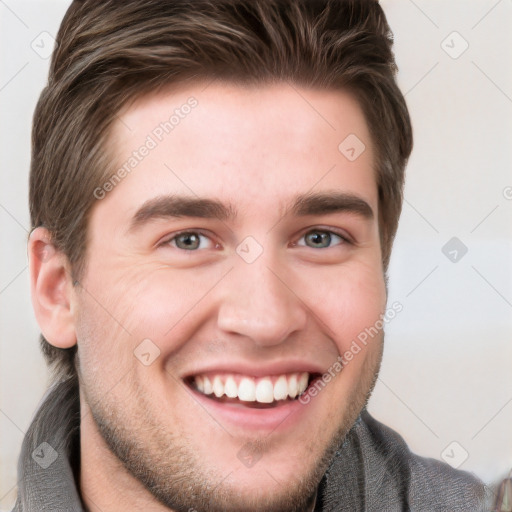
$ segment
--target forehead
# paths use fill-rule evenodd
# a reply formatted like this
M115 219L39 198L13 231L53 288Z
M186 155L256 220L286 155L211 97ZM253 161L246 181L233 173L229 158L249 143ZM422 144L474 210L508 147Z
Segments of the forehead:
M206 197L226 197L233 204L239 203L238 211L256 214L272 204L273 210L284 204L289 204L291 198L305 193L339 189L362 197L377 211L376 183L373 166L373 150L367 125L361 109L354 97L346 91L307 89L285 83L262 86L243 86L226 83L198 83L144 96L121 111L110 133L109 148L117 170L124 168L123 178L106 199L112 200L124 196L126 208L140 204L143 195L148 199L164 193L176 193Z
M138 137L150 135L159 140L172 132L172 138L176 138L188 127L195 130L198 136L203 132L208 133L209 139L214 140L219 150L226 145L218 146L219 139L236 131L236 139L241 141L250 138L256 141L276 142L272 137L285 131L289 138L304 142L306 137L313 143L323 136L336 133L336 137L340 138L351 133L369 143L369 136L365 118L355 96L346 90L322 89L305 89L295 84L284 82L262 85L243 85L227 82L216 81L211 83L198 82L193 85L178 83L158 92L146 94L122 108L117 117L120 122L113 125L110 138L119 144L119 148L132 149ZM171 143L171 136L164 143Z

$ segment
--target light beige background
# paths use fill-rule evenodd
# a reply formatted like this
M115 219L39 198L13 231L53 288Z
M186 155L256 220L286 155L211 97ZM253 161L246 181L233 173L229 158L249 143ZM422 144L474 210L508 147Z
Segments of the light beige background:
M409 104L415 132L415 147L407 172L406 199L390 268L390 303L401 301L404 309L387 328L383 368L369 408L376 417L402 434L413 451L426 456L460 462L468 454L460 468L473 472L490 484L504 478L512 466L512 161L511 149L512 121L512 2L508 0L449 1L419 0L382 0L395 37L400 84ZM45 390L47 374L37 343L38 332L29 297L26 244L29 222L27 198L31 118L35 104L46 79L48 60L37 54L31 44L45 57L49 35L55 35L69 1L0 0L0 131L1 153L0 190L0 457L0 510L10 510L15 498L17 457L24 433ZM450 261L441 250L453 236L462 241L469 250L456 264ZM467 43L467 50L457 57Z

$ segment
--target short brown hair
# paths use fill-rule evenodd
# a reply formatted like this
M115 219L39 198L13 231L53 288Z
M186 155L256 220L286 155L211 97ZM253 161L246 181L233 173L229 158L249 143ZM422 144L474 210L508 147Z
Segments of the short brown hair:
M67 254L75 281L82 276L86 260L88 215L96 200L94 190L112 176L114 163L106 144L110 127L120 109L140 96L181 81L215 79L255 85L285 80L304 87L350 90L359 101L367 120L376 154L375 170L379 196L379 222L383 268L386 272L402 206L405 165L412 149L412 130L405 101L395 81L396 67L392 50L392 36L382 9L376 0L127 0L123 1L75 0L69 8L61 24L51 62L48 83L42 92L34 114L30 184L30 208L32 227L43 226L50 231L55 247ZM41 345L47 361L61 377L74 375L76 346L70 349L52 347L41 334Z

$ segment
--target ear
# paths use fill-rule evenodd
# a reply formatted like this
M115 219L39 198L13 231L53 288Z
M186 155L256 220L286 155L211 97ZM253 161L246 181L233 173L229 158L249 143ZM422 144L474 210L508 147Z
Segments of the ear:
M31 295L32 303L36 318L43 335L49 343L58 348L69 348L76 344L76 337L72 304L73 284L70 269L69 261L66 255L56 249L52 242L50 233L46 228L37 227L30 234L28 244L28 251Z

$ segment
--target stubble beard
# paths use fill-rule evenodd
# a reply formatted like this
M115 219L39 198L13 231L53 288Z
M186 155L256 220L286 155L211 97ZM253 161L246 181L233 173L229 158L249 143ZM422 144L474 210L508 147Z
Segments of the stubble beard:
M131 400L139 400L139 410L144 411L142 421L137 425L144 425L143 430L134 425L133 419L127 419L121 410L112 403L86 398L97 430L114 456L119 460L127 471L137 480L161 503L172 511L179 512L275 512L302 512L310 508L321 480L329 466L336 451L339 450L361 411L366 406L374 388L380 370L383 342L378 353L365 362L364 375L360 386L349 399L349 404L341 424L337 428L316 463L306 469L291 482L280 490L279 494L250 496L241 494L235 483L228 484L227 475L218 475L203 466L199 456L187 442L161 426L156 424L148 411L151 411L151 397L147 396L147 390L137 384L135 395ZM82 377L79 383L83 391Z

